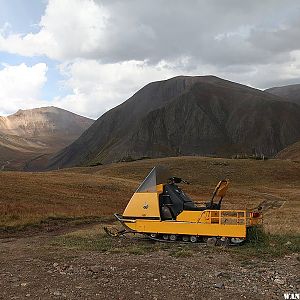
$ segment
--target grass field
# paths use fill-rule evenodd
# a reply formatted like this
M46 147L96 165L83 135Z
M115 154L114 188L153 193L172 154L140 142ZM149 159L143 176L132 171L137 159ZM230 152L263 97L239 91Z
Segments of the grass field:
M115 212L122 212L134 191L153 166L160 164L168 166L174 175L189 180L191 184L182 187L194 200L206 202L220 179L227 178L231 181L229 190L224 201L224 208L252 208L263 202L264 214L264 223L266 230L272 233L283 233L300 234L299 214L300 210L300 164L296 162L280 160L271 160L263 161L224 159L197 157L177 157L175 158L152 159L85 168L75 168L42 173L0 172L0 225L1 229L10 228L18 228L32 224L37 224L50 218L60 218L71 219L110 216Z

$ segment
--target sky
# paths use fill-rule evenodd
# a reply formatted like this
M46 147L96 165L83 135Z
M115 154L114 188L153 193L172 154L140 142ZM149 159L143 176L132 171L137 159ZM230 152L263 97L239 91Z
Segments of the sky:
M123 102L149 82L166 79L180 75L213 75L261 89L290 84L300 83L300 0L253 0L249 1L227 0L97 0L0 0L0 116L11 114L18 110L53 105L95 119L108 110Z

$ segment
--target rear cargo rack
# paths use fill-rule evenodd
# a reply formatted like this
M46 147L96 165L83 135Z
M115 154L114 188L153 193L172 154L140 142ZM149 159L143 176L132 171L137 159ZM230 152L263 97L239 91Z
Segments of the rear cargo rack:
M197 221L197 223L215 224L224 225L244 225L249 226L262 224L263 222L262 215L258 213L250 212L249 212L245 210L204 210L200 215Z

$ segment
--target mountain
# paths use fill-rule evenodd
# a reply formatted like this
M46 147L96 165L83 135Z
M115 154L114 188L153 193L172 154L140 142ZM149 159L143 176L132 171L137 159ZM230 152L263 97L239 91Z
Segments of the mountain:
M294 85L290 85L278 87L268 88L270 89L264 90L266 91L277 96L282 97L283 100L295 103L299 105L300 105L300 84L296 84Z
M194 77L180 76L171 79L148 84L126 101L103 115L73 143L52 157L48 166L50 169L80 165L106 163L123 160L138 159L144 157L158 157L182 155L219 155L226 156L236 153L248 153L257 152L272 156L282 149L300 139L300 106L293 103L284 102L278 97L262 91L212 76L200 76Z
M277 152L276 158L283 159L290 159L296 161L300 161L300 141L299 141L295 143L291 145L290 145L282 150L278 153Z
M0 117L0 169L6 168L22 169L27 162L39 157L54 153L67 146L79 137L93 122L93 120L77 115L65 110L54 107L44 107L28 110L20 110L14 114L6 117Z

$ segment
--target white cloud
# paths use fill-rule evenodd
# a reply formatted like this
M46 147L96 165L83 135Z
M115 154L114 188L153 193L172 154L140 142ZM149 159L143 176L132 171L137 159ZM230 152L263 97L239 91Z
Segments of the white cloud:
M28 56L43 55L61 61L79 58L92 59L97 59L107 63L135 60L144 61L155 64L162 60L170 61L182 56L187 56L197 63L208 63L215 65L250 64L248 63L268 64L274 55L282 54L285 60L290 59L288 52L299 49L300 45L297 39L299 32L299 12L300 4L292 0L283 1L265 0L240 1L232 0L223 1L191 0L188 5L183 1L176 0L170 1L158 0L154 1L140 0L125 1L69 0L49 0L48 4L39 24L40 30L36 33L30 33L23 35L12 33L0 34L0 50Z
M0 115L13 113L19 109L23 109L51 105L57 106L88 117L97 118L105 112L126 100L142 87L152 81L162 80L179 75L200 75L213 74L233 81L245 83L252 86L259 86L265 88L272 86L271 79L267 74L273 74L279 80L272 85L286 84L299 81L300 67L299 60L300 52L296 50L293 54L293 63L271 64L265 65L258 68L254 66L250 67L234 67L219 69L210 65L200 65L185 72L180 69L183 64L189 64L189 61L183 58L175 63L163 61L156 65L150 65L143 61L130 61L104 64L94 60L82 59L60 65L60 71L67 78L61 83L68 92L66 96L58 96L50 102L40 100L40 93L46 81L47 66L42 62L31 67L24 64L13 66L6 65L0 72Z
M11 33L4 33L0 31L0 51L5 51L26 56L45 55L50 58L59 60L70 59L82 56L91 56L95 50L99 50L105 44L103 40L105 22L108 17L108 13L101 5L97 5L93 0L50 0L39 24L41 30L37 33L29 33L24 35Z
M32 66L28 66L24 63L15 66L5 65L0 71L0 115L4 115L14 113L19 109L23 109L42 106L40 105L46 105L46 102L39 99L42 87L43 87L47 79L46 77L47 67L46 63L39 63Z
M121 1L113 0L49 0L45 11L39 23L37 33L18 34L13 32L13 27L6 23L0 32L0 51L28 56L44 55L59 62L61 73L67 78L62 82L69 94L65 96L59 96L59 90L51 104L88 116L97 118L104 112L124 101L144 85L152 81L164 79L178 75L202 75L211 74L256 87L263 88L300 81L300 49L299 38L300 2L292 1L257 0L249 1L192 0L188 3L178 0L158 0L154 1L142 0ZM44 105L39 99L38 94L46 80L46 68L37 75L36 84L29 82L25 85L16 72L15 89L4 88L0 93L0 112L10 112L14 109ZM23 66L28 72L35 67ZM21 91L27 86L28 91Z
M62 83L73 92L64 97L58 97L54 100L53 105L90 117L97 118L106 111L124 101L140 88L152 81L166 79L176 75L176 71L166 66L163 62L155 66L149 65L145 62L137 61L128 61L120 63L102 64L94 60L79 60L75 62L61 66L62 72L69 78Z
M295 51L292 58L294 63L287 62L275 64L269 64L258 67L256 66L232 66L221 69L209 64L202 64L189 69L189 71L182 71L182 66L191 63L185 58L180 59L175 62L162 61L155 65L150 65L143 61L127 61L119 63L112 63L104 64L94 60L81 59L71 63L62 64L60 67L61 73L68 77L62 83L64 87L70 91L69 95L62 97L58 97L53 101L53 105L72 111L79 114L94 118L98 118L106 111L122 103L149 82L166 79L180 75L203 75L212 74L233 81L247 84L254 87L267 88L281 83L288 84L292 82L300 81L299 74L300 74L299 51ZM270 78L269 74L274 74L278 81L274 81L274 77Z

